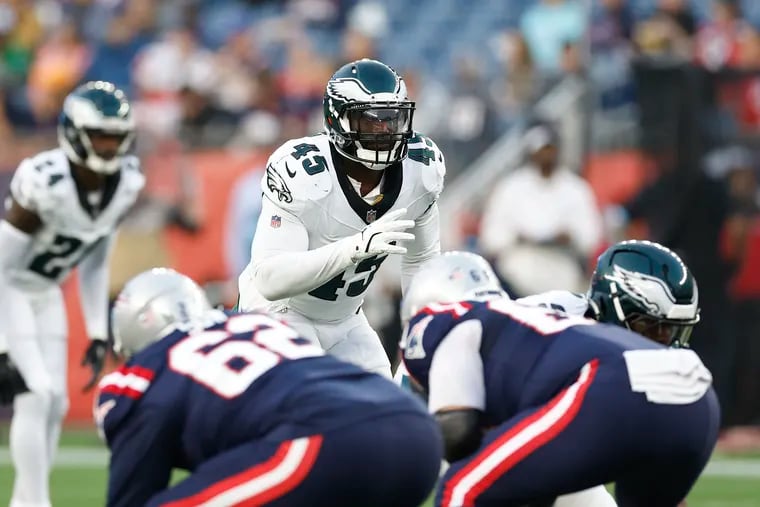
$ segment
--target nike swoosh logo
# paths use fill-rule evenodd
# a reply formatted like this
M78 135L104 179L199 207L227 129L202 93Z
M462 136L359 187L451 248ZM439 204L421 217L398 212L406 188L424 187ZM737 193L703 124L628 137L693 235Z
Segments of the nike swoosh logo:
M296 172L289 169L289 167L286 161L285 165L287 174L292 178L293 178L296 176Z

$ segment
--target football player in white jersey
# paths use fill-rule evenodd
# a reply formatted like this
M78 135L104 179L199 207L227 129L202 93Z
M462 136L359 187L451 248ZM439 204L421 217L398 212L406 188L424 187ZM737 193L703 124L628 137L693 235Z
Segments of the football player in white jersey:
M107 354L108 260L116 226L135 202L144 184L137 158L127 153L134 139L134 117L125 95L111 83L98 81L84 84L72 92L65 100L58 127L59 148L43 152L22 162L13 176L4 218L0 223L0 346L0 374L9 373L0 382L7 389L19 386L12 367L7 367L10 357L29 391L16 395L10 433L10 449L16 473L10 507L50 507L48 478L68 402L66 384L67 344L67 321L60 285L74 267L78 267L82 308L90 341L81 364L94 370L89 387L95 384Z
M288 141L271 154L262 183L264 197L262 210L252 245L252 260L239 278L240 310L263 309L276 312L303 335L318 341L327 352L372 371L390 376L390 364L376 333L372 330L361 309L363 295L381 264L391 254L401 254L402 291L420 265L440 252L437 200L443 186L445 170L443 155L431 140L413 131L414 102L408 99L404 80L388 66L375 60L364 59L341 66L327 83L323 104L325 133Z
M688 268L678 255L669 249L655 242L636 240L629 240L614 244L599 256L587 295L559 290L529 296L516 300L522 304L548 307L574 315L581 315L603 322L622 326L660 343L677 347L686 347L692 330L699 321L698 290L696 281Z

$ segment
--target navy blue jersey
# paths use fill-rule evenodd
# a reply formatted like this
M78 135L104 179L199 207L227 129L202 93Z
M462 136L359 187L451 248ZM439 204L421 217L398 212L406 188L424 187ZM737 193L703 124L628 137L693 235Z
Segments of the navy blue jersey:
M167 486L172 468L194 469L203 462L231 448L256 439L280 440L317 434L386 414L407 412L426 413L422 404L386 379L325 355L320 347L298 336L295 331L268 316L260 314L241 314L228 316L216 311L209 314L209 324L199 331L177 330L133 356L124 366L102 379L96 401L95 419L112 452L109 486L109 505L141 505L153 494Z
M431 368L440 368L444 379L451 378L438 393L429 392L432 411L444 406L473 406L484 411L486 425L499 424L524 409L544 403L576 380L582 367L594 359L606 362L619 361L624 369L622 353L627 350L665 348L634 333L616 326L600 324L592 320L541 307L526 307L505 299L486 302L463 302L452 304L436 304L426 307L410 321L405 341L404 362L410 374L425 390L430 391ZM436 401L443 389L450 402ZM457 397L457 390L468 390L475 392ZM454 345L445 343L450 339L458 342Z

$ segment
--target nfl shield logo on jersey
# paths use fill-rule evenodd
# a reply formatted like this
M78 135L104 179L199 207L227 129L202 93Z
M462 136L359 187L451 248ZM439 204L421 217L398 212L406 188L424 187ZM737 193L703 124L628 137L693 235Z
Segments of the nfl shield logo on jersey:
M367 223L371 223L375 221L377 216L377 211L375 210L368 210L366 214L366 221Z
M272 215L270 223L271 228L279 228L281 225L281 217L277 215Z

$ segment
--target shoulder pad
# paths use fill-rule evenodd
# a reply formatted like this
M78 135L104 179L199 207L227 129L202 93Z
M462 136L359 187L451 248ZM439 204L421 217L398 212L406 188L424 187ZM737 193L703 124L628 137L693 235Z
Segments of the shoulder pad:
M14 199L24 208L30 211L37 212L48 203L46 195L50 189L67 176L66 171L67 166L61 164L61 160L56 159L56 150L44 152L22 161L15 173L10 184L10 192Z
M429 138L417 132L414 137L409 141L409 150L407 158L420 166L420 174L421 180L426 191L434 194L436 199L442 190L446 171L444 158L442 152L434 142Z
M139 192L144 186L146 181L145 177L141 171L141 165L139 160L136 156L130 155L124 158L123 167L123 172L122 176L127 185L128 188L135 193Z
M517 299L515 302L525 306L537 306L561 311L569 315L578 316L584 316L589 306L589 301L585 295L563 290L553 290L546 292Z
M112 440L119 427L123 424L136 406L138 401L144 396L156 376L153 370L130 361L113 372L104 376L99 383L95 399L94 416L98 431L102 438L107 441Z
M279 147L270 157L261 184L263 193L274 203L285 210L297 213L304 210L306 202L320 200L328 195L332 187L332 180L329 174L329 149L325 149L326 136L315 136L291 140Z

